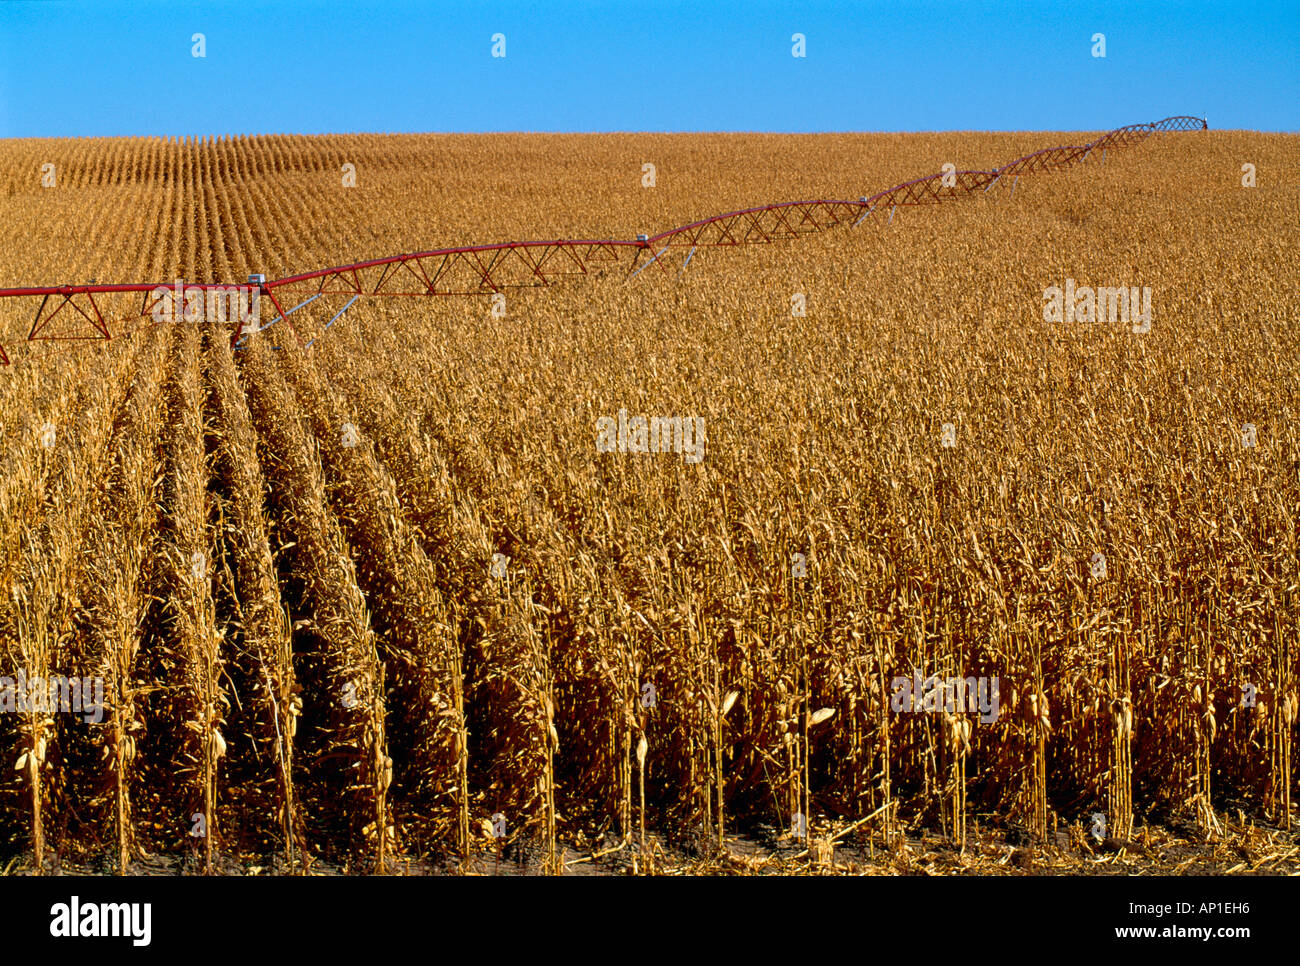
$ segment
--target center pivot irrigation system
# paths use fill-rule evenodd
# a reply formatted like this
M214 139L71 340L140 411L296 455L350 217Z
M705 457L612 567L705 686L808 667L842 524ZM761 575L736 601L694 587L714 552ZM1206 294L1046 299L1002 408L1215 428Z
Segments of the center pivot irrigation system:
M556 276L579 275L621 264L629 254L629 278L653 264L667 272L665 252L689 246L683 270L699 247L770 243L848 223L855 226L874 213L888 208L891 224L896 207L941 203L1010 182L1013 195L1020 176L1057 170L1084 162L1092 155L1138 143L1153 134L1208 129L1205 119L1175 115L1159 121L1117 128L1086 144L1045 148L988 171L947 171L913 180L857 200L818 200L777 203L719 214L653 235L639 235L634 239L522 241L448 248L394 256L323 269L269 281L259 274L250 277L247 287L228 283L158 283L90 284L0 289L0 306L24 299L39 303L25 340L29 343L81 344L106 341L157 324L155 309L178 294L174 286L183 286L183 292L203 291L205 297L229 304L241 290L270 302L278 315L255 329L240 323L232 330L231 349L243 348L248 336L287 319L295 311L324 296L352 296L323 329L328 329L359 298L399 296L492 295L506 289L547 286ZM286 312L279 301L284 295L303 299ZM12 361L0 342L0 365ZM57 346L27 356L45 355Z

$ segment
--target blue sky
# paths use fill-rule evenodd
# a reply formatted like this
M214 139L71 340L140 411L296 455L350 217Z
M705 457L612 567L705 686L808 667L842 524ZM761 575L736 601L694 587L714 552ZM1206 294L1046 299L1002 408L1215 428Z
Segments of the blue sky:
M0 0L0 136L178 135L430 131L702 131L1097 130L1184 113L1207 116L1211 127L1300 131L1300 2L1082 2L728 2L661 0L547 3L468 0L376 3L359 0L94 3L87 0ZM490 56L495 33L506 35L505 58ZM1106 58L1092 57L1092 35L1106 37ZM205 34L206 57L192 57L194 33ZM805 35L806 57L791 56L794 33Z

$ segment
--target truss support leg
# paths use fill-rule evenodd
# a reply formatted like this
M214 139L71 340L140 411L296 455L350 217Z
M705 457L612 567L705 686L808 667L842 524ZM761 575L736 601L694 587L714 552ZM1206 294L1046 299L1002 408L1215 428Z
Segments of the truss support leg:
M284 320L293 333L295 338L298 342L300 348L304 348L301 338L296 331L292 323L287 320L287 314L281 306L271 290L267 289L265 293L271 300L276 310L279 314L279 320ZM295 309L306 303L305 302L295 307ZM318 296L314 296L309 301L313 300ZM270 327L267 326L261 328Z
M344 307L336 313L326 325L322 329L321 335L338 320L356 302L360 295L354 295ZM306 342L306 348L310 348L320 337L319 335Z
M896 209L896 205L891 208L889 219L887 224L892 225L892 221Z
M696 249L696 246L692 246L691 250L687 257L679 274L679 278L685 271L691 260Z
M1015 189L1018 184L1019 176L1016 177L1013 182L1012 191L1011 189L1010 197L1014 197L1014 193Z
M668 250L668 245L663 248L647 262L638 268L628 277L635 277L640 271L654 263L661 255Z

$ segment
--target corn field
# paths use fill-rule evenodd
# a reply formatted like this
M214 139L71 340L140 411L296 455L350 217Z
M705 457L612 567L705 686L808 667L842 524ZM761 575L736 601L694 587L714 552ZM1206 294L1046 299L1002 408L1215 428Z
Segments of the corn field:
M1163 835L1294 856L1300 605L1300 222L1297 137L1210 130L1175 136L952 205L910 209L786 243L701 250L668 272L598 273L488 298L361 300L325 331L343 300L321 299L232 351L230 329L205 321L156 327L0 372L0 676L103 681L99 720L1 699L0 854L11 870L140 872L162 857L188 871L486 871L515 858L554 874L584 863L637 872L766 864L735 857L736 841L764 840L798 869L844 870L836 855L893 863L925 833L991 865L1007 833L1046 863L1063 850L1142 849ZM973 170L1079 134L454 135L34 140L0 142L0 282L238 280L477 240L627 237L731 208L800 197L853 198L949 163ZM1046 321L1045 290L1069 285L1151 288L1149 331L1111 319ZM620 415L694 418L704 453L601 451L597 426ZM899 707L899 688L935 679L992 682L993 707L940 700ZM0 316L0 342L32 321ZM1258 167L1259 187L1242 187L1245 162Z

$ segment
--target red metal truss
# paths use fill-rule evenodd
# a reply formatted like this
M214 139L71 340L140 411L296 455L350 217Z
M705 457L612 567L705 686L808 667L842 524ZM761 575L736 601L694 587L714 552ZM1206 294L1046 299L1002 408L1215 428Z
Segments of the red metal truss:
M0 290L0 297L18 294L29 296L42 296L27 337L27 341L80 341L112 338L109 328L100 309L100 303L112 296L127 293L145 292L145 296L136 317L149 316L162 298L149 296L158 286L142 284L108 285L87 284L82 286L65 286L42 288ZM88 324L93 331L86 330Z
M615 240L559 240L514 242L444 249L400 255L305 273L265 283L266 290L301 295L415 296L430 295L479 295L511 288L548 285L550 277L588 273L590 267L618 263L620 249L640 249L642 242Z
M1137 144L1153 134L1208 129L1205 119L1176 115L1156 122L1128 126L1108 132L1088 144L1046 148L987 171L950 171L911 180L857 200L815 200L777 203L722 213L653 235L640 235L635 239L558 239L454 247L400 255L322 269L270 281L257 276L249 282L258 299L266 298L277 313L272 321L247 331L236 325L230 344L238 348L249 335L284 320L298 308L322 296L352 296L352 300L330 321L330 325L360 297L483 295L519 288L548 286L557 277L589 274L628 262L629 277L654 263L666 269L663 255L674 246L695 248L773 243L843 225L856 225L876 211L906 206L943 203L984 191L1022 175L1054 171L1087 161L1090 155ZM25 340L30 343L103 341L154 324L153 312L163 299L160 290L175 291L173 283L90 284L0 289L0 305L23 299L39 302ZM227 298L240 287L230 283L179 283L188 291L200 290ZM303 300L286 312L281 303L281 295ZM0 365L11 364L5 345L0 342ZM640 265L643 252L654 253Z
M645 242L645 248L659 245L708 246L768 243L822 230L847 222L851 224L861 212L861 203L852 201L817 200L781 203L720 214L649 237Z

